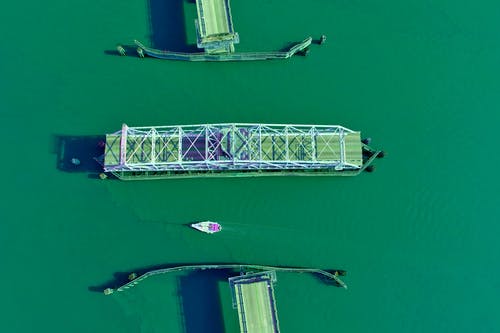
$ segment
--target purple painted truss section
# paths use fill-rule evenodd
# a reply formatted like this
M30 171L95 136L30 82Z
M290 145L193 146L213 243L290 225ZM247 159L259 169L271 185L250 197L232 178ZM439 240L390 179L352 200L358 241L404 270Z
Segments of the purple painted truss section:
M183 156L183 160L192 161L201 161L205 160L206 151L205 150L206 144L206 140L205 136L200 136L190 134L182 136L182 140L181 155Z
M203 135L193 134L182 135L182 142L181 153L184 161L205 161L207 156L211 160L220 160L222 156L226 159L230 158L230 154L228 153L230 146L230 141L228 136L228 142L225 151L222 145L223 134L219 132L213 132L208 135L208 143L207 141L207 137ZM208 146L208 153L205 151Z

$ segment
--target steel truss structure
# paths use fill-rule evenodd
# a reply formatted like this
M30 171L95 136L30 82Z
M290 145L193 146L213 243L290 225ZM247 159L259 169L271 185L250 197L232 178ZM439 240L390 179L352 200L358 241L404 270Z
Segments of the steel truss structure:
M359 133L340 126L230 123L232 124L214 124L148 127L128 127L125 123L120 131L106 136L106 146L104 158L104 168L105 172L142 171L170 171L175 172L241 170L239 171L319 169L326 169L335 171L352 170L359 170L363 165L362 145Z

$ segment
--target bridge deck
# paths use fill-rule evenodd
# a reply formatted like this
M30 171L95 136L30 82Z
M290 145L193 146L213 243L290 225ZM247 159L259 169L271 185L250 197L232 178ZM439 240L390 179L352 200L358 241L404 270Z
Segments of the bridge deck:
M276 304L274 299L273 278L275 279L275 272L262 272L264 273L253 274L234 278L230 278L230 284L233 289L233 293L238 311L241 333L279 333L279 326L277 317Z
M198 20L196 21L197 39L197 47L205 49L205 53L210 55L215 54L230 54L234 52L234 44L239 42L239 38L238 34L234 32L231 13L230 11L229 0L196 0L198 15Z
M223 34L232 33L232 23L228 0L196 0L200 27L200 32L203 37Z

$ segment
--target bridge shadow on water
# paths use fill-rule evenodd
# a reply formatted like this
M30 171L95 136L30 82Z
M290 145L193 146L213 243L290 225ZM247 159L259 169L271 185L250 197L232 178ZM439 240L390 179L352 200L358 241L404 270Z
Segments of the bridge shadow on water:
M230 269L211 269L209 270L191 270L183 272L177 272L178 276L177 281L178 296L183 328L185 333L219 333L225 331L224 326L223 311L221 301L221 294L219 291L219 283L226 283L229 289L228 278L239 274L238 270ZM94 292L103 293L103 290L109 287L116 287L121 286L129 282L129 276L131 271L140 276L150 271L154 270L193 265L193 263L177 263L175 264L153 265L132 270L128 272L114 272L113 278L102 284L87 287L89 291ZM228 263L211 263L223 265Z
M102 135L84 136L53 135L53 151L57 156L56 168L65 172L75 172L88 173L90 178L97 178L99 173L104 170L97 160L100 157L104 154L105 144L106 137Z
M194 16L190 22L186 22L184 10L185 3L194 6L194 1L188 0L145 0L148 1L149 14L150 34L151 46L157 49L178 52L194 52L198 50L195 44L189 44L187 40L186 24L194 24Z
M200 52L195 43L188 43L187 37L186 24L194 24L195 17L186 21L184 7L185 5L196 6L195 0L147 0L148 11L150 46L155 49L164 50L175 52ZM137 46L129 44L120 45L127 56L138 56L136 50ZM116 48L113 50L105 50L104 53L108 55L113 55L117 56L121 55ZM146 45L149 41L143 41ZM193 10L195 12L195 6Z
M218 286L220 282L228 284L228 278L235 275L234 270L212 270L208 271L192 271L186 275L178 277L178 292L185 333L214 333L225 332L224 328L223 311L220 299L220 295Z

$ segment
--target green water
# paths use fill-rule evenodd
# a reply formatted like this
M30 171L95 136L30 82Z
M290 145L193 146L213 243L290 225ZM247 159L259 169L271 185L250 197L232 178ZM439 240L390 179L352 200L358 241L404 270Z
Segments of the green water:
M311 3L300 1L232 1L234 23L242 41L237 50L274 50L309 36L328 35L327 44L312 47L310 55L285 61L250 63L181 63L111 55L116 43L127 44L136 37L148 43L177 44L172 36L184 35L193 43L195 9L193 4L134 1L85 2L56 0L51 2L8 2L1 11L0 114L3 129L2 192L0 239L2 296L0 332L181 332L190 326L188 333L210 332L194 322L184 325L175 275L162 281L162 293L154 293L154 284L143 287L146 305L121 297L105 297L90 288L111 282L115 273L159 264L217 262L239 262L346 269L348 290L328 287L307 276L280 275L276 289L281 332L472 332L498 332L499 219L496 130L499 119L500 4L496 1L323 1ZM62 135L94 135L119 130L123 121L132 126L224 122L341 124L373 138L373 145L388 152L374 173L351 178L322 178L200 179L147 182L102 181L90 178L86 172L65 172L58 169L55 138ZM227 232L209 238L180 226L191 221L213 219L231 227ZM236 332L233 310L222 304L217 326ZM177 15L161 14L174 7L181 10ZM214 289L226 296L223 284Z

